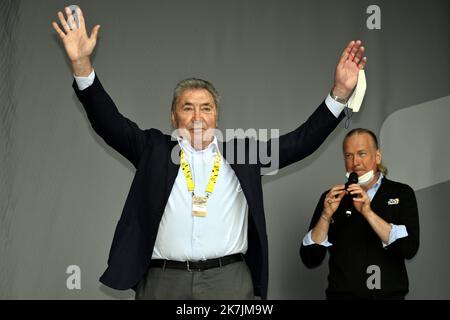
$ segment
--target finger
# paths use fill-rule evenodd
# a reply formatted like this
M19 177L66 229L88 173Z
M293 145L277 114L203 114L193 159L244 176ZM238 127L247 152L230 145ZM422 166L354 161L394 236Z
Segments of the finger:
M362 70L364 69L367 62L367 57L363 57L361 60L361 61L358 66L359 69Z
M355 43L353 40L349 42L347 46L344 50L339 61L339 64L343 63L347 60L348 56L351 51L351 49Z
M91 33L90 39L92 40L93 38L96 42L97 40L100 27L100 25L96 25L93 29Z
M370 202L369 198L366 196L362 194L357 194L359 195L353 195L353 200L359 199L358 200L358 201L361 200L362 202L366 202L366 201Z
M342 200L342 199L345 195L346 194L344 190L341 194L340 193L336 199L340 201Z
M330 192L334 192L343 190L345 189L345 185L337 185L333 187L332 188L330 191Z
M72 10L68 7L65 8L65 9L67 17L67 22L70 29L73 30L78 28L74 16L73 18Z
M79 8L77 8L77 11L79 19L79 24L80 24L79 28L82 30L86 30L85 25L84 15L81 9Z
M52 25L55 31L57 32L61 39L65 39L64 38L66 35L59 27L57 23L56 22L52 22Z
M345 195L345 192L343 192L343 193L339 195L335 198L333 198L333 201L338 202L340 202Z
M78 28L77 24L73 16L74 15L70 15L70 17L68 17L67 22L67 23L69 27L72 31L75 30L79 29Z
M358 190L353 187L348 187L346 191L349 193L350 193L355 190Z
M353 61L359 48L361 45L361 41L359 40L358 39L352 48L347 60L352 61Z
M350 193L350 196L354 199L360 199L364 198L365 195L359 192L352 192L354 193Z
M333 198L343 197L345 194L345 190L343 190L338 192L337 192L333 194Z
M343 193L344 191L333 191L335 192L330 192L327 196L327 198L332 199L334 199L341 194L341 192Z
M66 21L62 12L58 12L58 16L61 24L66 34L70 32L71 31Z
M362 55L365 49L362 45L357 52L354 61L356 64L360 64L359 63L362 57Z
M327 195L328 197L332 197L336 194L336 190L332 190L334 189L330 190L330 191Z

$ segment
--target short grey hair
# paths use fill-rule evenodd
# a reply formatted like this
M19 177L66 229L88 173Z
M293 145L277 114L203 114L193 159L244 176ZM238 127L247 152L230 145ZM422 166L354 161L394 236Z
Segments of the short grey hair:
M171 108L172 112L175 112L178 100L181 95L185 90L194 89L204 89L208 90L213 97L217 110L219 109L220 96L214 86L208 81L196 78L189 78L181 81L175 86L172 102L172 106Z

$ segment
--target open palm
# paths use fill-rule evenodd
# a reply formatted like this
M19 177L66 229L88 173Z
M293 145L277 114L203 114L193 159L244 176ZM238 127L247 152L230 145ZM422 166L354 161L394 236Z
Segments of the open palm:
M335 75L335 90L340 91L335 93L339 95L346 97L351 94L357 83L359 71L364 68L367 61L367 57L361 57L365 49L361 44L361 41L351 41L347 46L343 52L336 68Z
M60 28L56 22L53 22L53 27L60 37L64 45L68 58L72 61L78 61L88 57L91 55L96 45L100 25L96 25L93 29L90 38L87 34L83 15L81 9L76 9L79 17L79 27L77 26L74 18L70 10L66 7L67 21L62 12L58 12L58 16L63 29Z

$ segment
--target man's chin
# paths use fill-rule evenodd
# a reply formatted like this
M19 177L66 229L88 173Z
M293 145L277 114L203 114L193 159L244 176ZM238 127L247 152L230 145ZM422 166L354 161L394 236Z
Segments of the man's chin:
M198 149L203 147L203 146L207 145L213 140L213 136L212 135L208 135L203 133L195 134L189 131L189 135L183 135L190 143L195 149Z
M209 135L202 135L200 136L196 136L192 137L191 135L190 142L193 144L202 144L209 143L213 140L213 136Z

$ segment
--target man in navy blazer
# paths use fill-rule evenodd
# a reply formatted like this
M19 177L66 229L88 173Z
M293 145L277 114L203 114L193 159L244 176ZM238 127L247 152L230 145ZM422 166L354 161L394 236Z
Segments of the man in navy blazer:
M108 261L108 268L99 280L106 285L119 290L135 289L137 299L250 299L257 295L266 300L268 284L268 245L263 204L261 173L269 164L258 157L253 161L252 139L244 139L244 157L236 146L239 142L235 139L225 143L218 141L216 135L219 96L213 85L204 80L191 78L180 82L175 89L172 106L172 124L178 130L177 141L156 129L142 130L133 122L121 115L112 100L103 88L92 66L90 57L95 48L99 28L97 24L88 37L82 12L78 9L79 22L78 26L70 10L66 8L66 19L62 12L58 13L61 28L55 21L52 26L60 36L72 65L75 78L73 87L86 112L93 129L112 147L132 163L136 171L121 217L116 229ZM304 124L288 134L256 145L273 151L271 156L277 156L279 169L302 159L314 152L339 123L346 101L357 84L359 70L364 69L367 59L362 56L364 49L359 41L351 41L344 50L336 68L335 82L331 92Z

